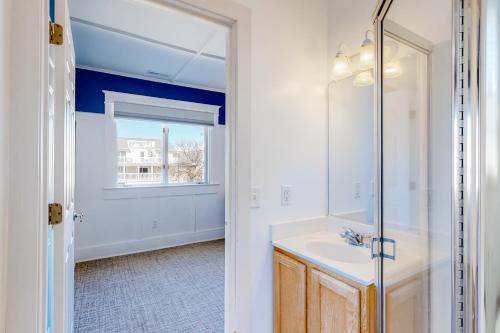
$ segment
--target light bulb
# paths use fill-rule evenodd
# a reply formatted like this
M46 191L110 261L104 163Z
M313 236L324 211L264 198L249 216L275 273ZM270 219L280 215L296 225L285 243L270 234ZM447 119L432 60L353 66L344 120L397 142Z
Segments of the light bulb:
M357 74L353 82L353 85L357 87L362 87L371 85L374 83L374 79L371 70L367 70L369 71L359 72L361 73Z
M339 51L336 56L333 63L333 71L332 75L334 80L336 81L341 80L348 77L352 75L352 72L350 68L350 64L349 60L345 54L341 51Z
M361 47L360 55L359 60L359 70L365 70L372 69L374 66L375 60L375 56L374 52L375 52L374 42L369 38L368 37L368 33L372 31L368 30L365 35L365 39L362 44Z
M397 60L389 62L388 62L384 65L383 74L384 74L384 78L388 78L389 79L398 77L402 74L402 70L400 62Z
M389 40L384 40L383 54L383 58L384 62L388 62L394 59L394 58L397 54L399 49L398 45L395 41Z

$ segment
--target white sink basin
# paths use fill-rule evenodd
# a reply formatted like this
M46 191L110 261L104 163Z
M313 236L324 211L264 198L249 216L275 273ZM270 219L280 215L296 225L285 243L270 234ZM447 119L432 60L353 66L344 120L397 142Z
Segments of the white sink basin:
M369 251L367 248L358 247L336 242L323 240L310 240L305 244L307 250L317 255L333 261L354 264L368 264L372 263Z
M368 286L374 282L375 272L375 263L370 257L370 250L367 248L349 245L339 236L339 232L325 231L321 231L272 241L274 246L315 264L322 268L345 277L360 284Z

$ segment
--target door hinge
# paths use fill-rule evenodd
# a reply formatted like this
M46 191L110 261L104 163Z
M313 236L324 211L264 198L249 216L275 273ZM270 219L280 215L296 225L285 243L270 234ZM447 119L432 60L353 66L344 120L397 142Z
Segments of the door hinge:
M371 258L373 259L379 257L395 260L396 256L396 241L392 239L380 237L373 237L371 241ZM384 246L385 242L392 245L392 254L387 254L389 253L384 252ZM375 242L377 242L377 246L375 246ZM376 248L376 252L374 251Z
M63 26L53 22L49 22L49 43L51 44L58 45L62 45L64 40Z
M63 220L62 215L62 205L58 203L52 203L48 205L48 224L51 225L56 225L62 223Z

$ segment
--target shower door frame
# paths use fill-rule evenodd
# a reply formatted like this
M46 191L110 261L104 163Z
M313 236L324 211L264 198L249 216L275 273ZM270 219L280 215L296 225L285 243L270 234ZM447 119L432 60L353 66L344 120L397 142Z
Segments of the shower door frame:
M479 33L481 0L451 0L453 5L452 22L452 74L452 110L450 120L453 124L452 153L453 160L450 175L452 179L452 228L451 233L452 275L452 320L451 327L453 332L479 332L478 308L482 302L478 277L480 270L480 166L480 92L479 88L480 62L480 37ZM375 175L376 199L374 218L376 237L383 240L384 232L382 214L383 199L382 194L382 135L383 83L382 68L383 50L381 41L383 36L383 21L392 3L399 0L379 0L372 16L376 41L375 92L374 124L376 169ZM384 311L383 259L380 255L376 260L377 308L377 332L385 332ZM383 248L377 243L376 253L383 253Z

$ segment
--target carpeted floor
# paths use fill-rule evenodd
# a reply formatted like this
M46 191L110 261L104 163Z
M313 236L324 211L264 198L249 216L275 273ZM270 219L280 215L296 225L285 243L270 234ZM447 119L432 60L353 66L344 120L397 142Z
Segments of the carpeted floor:
M152 333L175 332L224 332L224 240L177 247L163 250L99 260L77 264L75 281L75 333L90 333L94 332L113 333L143 332Z

